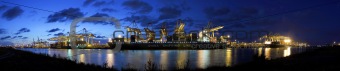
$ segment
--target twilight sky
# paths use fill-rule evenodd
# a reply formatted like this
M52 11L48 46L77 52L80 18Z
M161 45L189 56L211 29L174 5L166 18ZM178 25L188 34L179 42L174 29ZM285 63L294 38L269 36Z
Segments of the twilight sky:
M201 28L206 26L208 21L212 21L213 26L225 26L223 31L243 31L247 32L256 31L266 31L292 37L295 41L307 42L311 44L317 44L330 43L336 41L340 41L340 18L340 0L2 0L0 3L0 45L25 44L31 43L33 38L35 39L40 38L47 41L48 38L55 37L59 35L68 35L70 25L73 19L83 17L113 17L119 19L122 26L129 26L134 19L137 23L139 28L147 27L149 22L151 23L150 27L157 31L163 22L167 22L168 31L174 31L175 23L176 19L182 19L186 24L185 28L186 32L193 30L200 30ZM94 33L99 39L104 39L112 37L112 32L115 30L114 23L97 21L93 22L83 22L79 23L77 28L78 30L85 28L90 32Z

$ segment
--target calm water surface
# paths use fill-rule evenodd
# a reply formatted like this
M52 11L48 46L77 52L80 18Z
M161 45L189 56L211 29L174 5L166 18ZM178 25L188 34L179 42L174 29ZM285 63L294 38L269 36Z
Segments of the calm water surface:
M138 69L144 69L145 65L149 61L156 63L158 67L165 70L169 70L177 68L178 69L184 68L186 66L190 66L190 68L206 68L210 66L234 66L234 65L247 62L252 61L253 58L257 56L264 55L266 59L272 59L289 56L289 55L303 52L314 48L300 47L287 47L283 48L229 48L225 49L205 50L124 50L114 53L112 49L45 49L23 48L19 50L29 51L36 53L49 54L50 56L57 55L64 57L68 59L75 60L82 63L101 65L105 65L109 67L120 68L132 67Z

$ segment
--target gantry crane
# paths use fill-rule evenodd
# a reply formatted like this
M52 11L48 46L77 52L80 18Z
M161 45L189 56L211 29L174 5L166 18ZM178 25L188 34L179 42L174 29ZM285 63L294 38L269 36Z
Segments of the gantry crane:
M130 35L136 38L135 39L135 40L132 41L136 41L143 40L141 37L141 31L142 30L138 29L138 27L135 22L134 20L132 23L132 26L135 28L129 27L131 24L129 26L125 26L126 30L127 28L127 33L128 31ZM130 34L134 33L133 34L133 35ZM128 37L128 34L127 35Z
M155 32L147 28L144 28L147 36L147 41L149 42L153 42L153 41L155 38Z
M214 31L215 32L216 32L224 27L225 26L219 26L212 28L211 27L212 22L209 21L207 26L204 28L202 33L203 37L204 38L200 38L205 40L207 40L205 41L216 42L216 39ZM211 32L211 36L210 34Z
M164 21L161 27L160 32L161 36L160 34L160 39L162 42L166 42L167 41L166 36L167 38L168 33L166 29L166 24L165 26L166 23Z
M181 20L179 19L177 22L177 23L174 33L174 38L178 39L178 41L185 41L185 34L184 29L185 23Z

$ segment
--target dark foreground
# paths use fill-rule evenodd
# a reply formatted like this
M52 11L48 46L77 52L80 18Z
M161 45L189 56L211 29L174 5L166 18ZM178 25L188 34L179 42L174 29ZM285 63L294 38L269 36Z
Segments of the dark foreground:
M251 62L243 64L238 65L230 68L220 67L211 67L208 69L206 70L223 70L242 71L246 71L250 70L255 71L340 71L340 47L324 47L313 50L301 53L300 54L292 55L288 57L271 60L265 60L264 57L261 57L255 58L255 60Z
M42 54L34 54L34 53L17 50L10 48L8 48L0 47L0 71L110 71L108 70L112 71L115 69L110 69L95 65L91 65L85 64L80 63L80 64L70 60L61 58L58 58L58 56L52 57Z
M254 56L254 61L247 63L231 67L209 67L206 69L193 69L185 68L179 70L209 70L213 71L217 70L238 71L249 71L247 70L256 71L295 71L299 70L306 71L340 71L340 47L324 47L320 48L314 50L294 55L288 57L271 60L265 60L264 57L260 57ZM79 71L100 71L115 70L117 69L103 67L94 65L78 64L74 61L69 60L56 57L51 57L41 54L35 54L28 52L13 49L9 48L0 48L0 71L7 70L11 71L16 70L23 70L27 71L30 70L57 71L68 71L72 70ZM148 62L145 67L145 70L159 70L158 66L153 64L152 62ZM122 70L134 70L136 69L130 68L122 68Z

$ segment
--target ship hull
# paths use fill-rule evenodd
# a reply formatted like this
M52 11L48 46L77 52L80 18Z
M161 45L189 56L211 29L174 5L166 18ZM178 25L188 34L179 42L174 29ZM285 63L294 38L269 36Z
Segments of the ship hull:
M130 44L124 43L121 48L123 50L197 50L204 49L202 50L207 49L222 49L227 48L227 45L224 43L128 43ZM116 44L111 44L113 43L109 44L111 48L115 48Z

